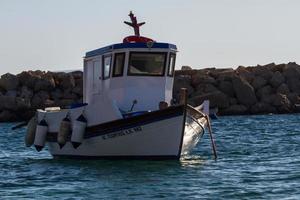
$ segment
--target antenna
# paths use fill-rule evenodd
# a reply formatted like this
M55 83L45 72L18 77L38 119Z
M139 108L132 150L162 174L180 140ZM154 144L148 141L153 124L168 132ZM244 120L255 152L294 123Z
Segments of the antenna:
M124 21L124 23L132 27L133 27L135 35L136 36L138 36L139 38L140 34L140 26L144 25L145 23L146 22L137 23L137 19L135 15L134 15L132 11L131 10L128 16L130 17L131 21L131 22Z

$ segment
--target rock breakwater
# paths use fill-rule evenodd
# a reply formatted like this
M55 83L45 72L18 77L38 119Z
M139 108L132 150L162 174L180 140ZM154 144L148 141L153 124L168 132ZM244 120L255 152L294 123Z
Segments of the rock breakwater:
M229 68L227 69L219 69L213 68L194 70L191 68L185 67L181 70L176 71L174 86L174 97L178 98L180 87L186 87L189 92L189 103L193 105L199 105L204 99L209 99L212 107L218 107L220 115L226 115L258 114L277 113L292 113L299 112L300 94L300 66L293 62L290 63L277 65L273 63L267 65L261 66L248 67L240 66L236 69Z
M292 113L299 112L300 96L300 66L295 63L281 64L277 65L273 63L264 66L246 67L241 66L236 69L221 69L211 68L195 70L189 67L184 67L180 70L176 71L174 83L174 98L178 99L180 88L184 87L188 89L189 103L195 106L201 104L204 100L209 99L212 107L218 107L220 115L260 114L273 113ZM3 122L29 120L34 114L37 108L41 108L57 106L64 107L76 103L82 103L83 83L83 73L78 71L67 73L59 72L29 71L25 71L16 75L7 73L1 76L0 81L0 121Z
M64 107L76 103L82 102L82 90L83 86L82 77L82 72L78 71L67 73L61 72L53 73L55 72L32 71L25 71L16 75L7 73L1 76L0 81L0 122L21 121L30 119L38 108L52 107L57 106Z

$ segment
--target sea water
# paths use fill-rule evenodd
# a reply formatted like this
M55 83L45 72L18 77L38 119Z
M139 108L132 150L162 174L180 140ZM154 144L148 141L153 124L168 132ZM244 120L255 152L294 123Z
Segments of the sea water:
M213 129L218 151L218 158L215 162L212 156L209 137L207 132L191 154L178 161L102 161L54 160L46 150L39 153L32 148L25 148L24 141L25 128L14 131L10 129L16 124L0 123L0 199L115 199L190 199L194 198L205 199L300 199L300 115L262 115L260 116L245 116L221 117L213 122Z

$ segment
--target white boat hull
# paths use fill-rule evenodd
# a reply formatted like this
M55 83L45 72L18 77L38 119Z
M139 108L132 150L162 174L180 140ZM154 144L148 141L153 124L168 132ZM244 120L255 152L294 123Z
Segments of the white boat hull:
M100 125L92 128L88 128L83 141L81 145L75 149L69 140L62 149L55 140L55 133L50 133L49 134L48 145L50 153L56 158L102 159L138 158L147 159L179 159L181 155L189 152L197 143L203 134L205 123L203 127L199 126L199 122L187 119L185 124L183 121L185 118L183 110L183 107L179 107L167 112L163 111L156 111L156 113L147 113L148 117L140 116L136 117L136 120L125 119L103 125ZM124 123L119 126L113 124L118 124L119 123ZM161 114L158 112L165 112L165 114ZM183 129L183 124L186 127Z

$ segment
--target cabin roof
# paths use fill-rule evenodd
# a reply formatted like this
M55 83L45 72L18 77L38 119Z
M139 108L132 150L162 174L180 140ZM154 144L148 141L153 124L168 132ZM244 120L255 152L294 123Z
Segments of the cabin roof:
M134 48L149 48L147 45L147 43L117 43L119 44L115 44L104 47L91 51L87 52L85 56L86 58L89 57L105 54L105 53L110 52L116 49ZM177 49L176 45L167 43L158 43L154 42L151 48L171 49L177 50Z

